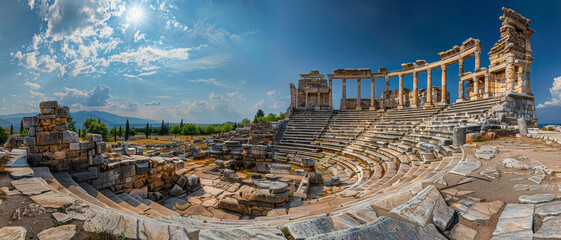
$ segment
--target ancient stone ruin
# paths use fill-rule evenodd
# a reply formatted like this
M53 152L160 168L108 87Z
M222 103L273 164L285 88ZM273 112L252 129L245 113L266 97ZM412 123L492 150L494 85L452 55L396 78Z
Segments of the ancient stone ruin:
M335 69L326 76L316 71L301 75L297 86L290 84L291 104L284 119L276 122L246 124L232 132L162 144L147 144L129 142L107 145L99 134L87 134L82 142L66 125L70 110L54 101L42 102L39 115L24 118L24 128L29 129L29 137L14 136L5 149L0 149L0 159L10 171L11 187L1 187L0 196L21 194L33 200L32 204L10 211L15 222L24 217L19 214L49 210L49 216L66 225L57 227L61 233L98 232L134 239L561 239L561 204L559 200L561 165L561 135L555 126L537 131L534 100L529 77L532 60L530 20L504 7L499 40L489 52L490 65L485 68L480 63L482 49L480 40L469 38L460 45L439 53L440 60L430 63L423 60L402 64L402 69L391 71L381 66L376 73L367 68ZM0 228L0 237L23 238L28 230L16 226ZM333 80L342 80L342 96L338 110L333 105ZM346 79L357 79L356 98L346 98ZM361 79L370 79L370 98L362 98ZM386 89L376 99L375 79L385 79ZM458 63L460 76L448 79L447 66ZM459 96L450 96L448 80L458 80ZM442 71L441 87L432 86L432 71ZM426 71L427 89L418 89L418 75ZM413 75L413 89L404 89L405 75ZM474 71L464 71L464 62L474 57ZM399 89L390 89L390 79L399 78ZM58 230L49 229L39 234L50 236Z

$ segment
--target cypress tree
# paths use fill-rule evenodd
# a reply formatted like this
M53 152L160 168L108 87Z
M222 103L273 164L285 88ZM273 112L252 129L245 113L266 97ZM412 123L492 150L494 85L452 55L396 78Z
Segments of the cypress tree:
M183 127L184 126L183 119L181 119L180 126L181 127Z
M13 127L13 123L10 128L10 135L13 135L14 134Z
M145 133L146 139L148 139L150 134L150 128L148 123L146 124Z
M125 141L128 141L130 133L130 128L128 118L126 122L125 133Z
M20 134L22 134L24 129L23 128L23 120L21 120L20 125Z
M120 125L118 135L121 136L122 136L122 128Z
M114 127L114 131L113 129L114 135L114 142L117 142L117 130L115 125Z

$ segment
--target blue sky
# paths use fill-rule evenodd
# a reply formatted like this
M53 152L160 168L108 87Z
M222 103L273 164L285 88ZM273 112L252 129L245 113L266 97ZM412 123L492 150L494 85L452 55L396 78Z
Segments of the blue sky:
M561 36L561 1L373 1L292 0L274 1L184 1L162 0L158 1L94 0L5 0L0 9L0 114L38 111L38 101L54 99L71 106L71 110L102 110L122 115L148 118L156 120L217 123L252 116L258 108L275 113L285 111L289 103L288 83L297 81L300 73L316 70L326 74L337 68L371 68L386 67L390 70L400 69L402 63L423 59L431 62L439 59L437 53L460 44L469 37L480 39L483 47L482 66L488 66L488 51L499 38L501 7L506 5L532 20L531 27L536 30L532 40L534 62L531 76L539 117L546 119L561 119L561 61L561 45L557 43ZM457 64L448 67L449 90L453 99L457 98ZM348 81L348 97L356 97L356 81ZM340 82L335 81L334 101L336 106L340 97ZM384 79L376 82L376 93L378 98L384 87ZM370 83L366 80L362 85L363 96L369 96ZM440 71L433 71L434 86L440 85ZM420 74L419 88L426 88L426 74ZM412 76L406 76L405 87L412 88ZM475 63L466 60L466 71L472 71ZM399 82L396 77L391 84L394 90Z

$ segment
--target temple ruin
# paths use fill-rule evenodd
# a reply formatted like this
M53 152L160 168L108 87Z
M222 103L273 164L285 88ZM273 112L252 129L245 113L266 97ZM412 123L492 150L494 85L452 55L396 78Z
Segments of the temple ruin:
M81 225L84 232L104 232L111 235L133 239L510 239L560 239L561 214L558 196L561 170L558 164L561 138L545 137L533 128L537 120L530 80L532 58L530 20L510 9L502 8L500 38L489 52L490 66L481 67L481 41L472 38L439 54L440 60L430 63L424 60L402 64L402 69L389 71L383 66L375 72L368 68L336 69L325 75L316 70L301 75L297 85L290 83L290 106L283 121L250 123L232 132L162 144L145 144L126 142L107 145L99 134L88 134L81 142L76 133L68 130L65 122L71 110L55 101L41 102L39 115L23 118L24 128L30 130L27 137L13 136L0 153L0 160L6 160L13 188L3 187L1 193L26 195L41 207L60 210L52 215L57 221ZM357 80L356 98L347 98L347 80ZM385 79L385 90L376 99L375 84L376 79ZM0 231L0 239L4 233L25 235L27 230L15 227ZM460 76L448 78L447 67L457 62ZM370 80L371 91L368 99L361 91L361 80ZM418 89L418 74L426 71L427 89ZM441 86L433 86L432 71L442 71ZM333 91L341 91L340 108L334 109ZM406 75L413 75L412 89L403 88ZM465 72L464 61L473 61L475 69ZM458 86L459 96L451 96L447 89ZM399 79L398 89L389 89L392 79ZM342 90L334 89L333 80L342 82ZM17 223L20 210L15 210L13 217Z

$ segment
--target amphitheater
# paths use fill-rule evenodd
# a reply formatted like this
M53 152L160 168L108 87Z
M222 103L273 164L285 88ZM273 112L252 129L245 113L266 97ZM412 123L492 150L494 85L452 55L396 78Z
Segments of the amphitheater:
M85 141L80 141L76 133L67 130L66 125L69 109L53 101L40 103L41 114L24 118L23 125L31 133L23 139L13 136L1 152L0 159L6 159L11 179L1 178L0 203L0 239L22 239L36 236L41 239L87 239L89 233L102 233L132 239L521 239L561 239L561 138L540 135L535 126L537 121L530 77L532 58L530 20L510 9L503 8L500 38L489 52L490 66L480 67L481 42L471 38L447 51L438 53L441 59L431 63L422 60L402 64L402 69L391 71L380 67L376 73L368 69L337 69L326 76L316 71L301 75L298 85L290 84L291 103L285 120L273 123L248 124L230 134L220 134L208 139L155 146L123 144L106 146L100 135L88 134ZM448 90L447 65L459 65L458 95L453 104ZM36 222L57 220L62 226L20 226L27 216L35 216ZM334 110L332 80L342 80L340 110ZM349 78L357 80L356 98L346 98L346 82ZM361 79L371 79L371 98L361 98ZM385 79L386 89L377 100L375 91L375 79ZM432 87L432 70L443 72L440 87ZM418 89L418 73L426 73L427 89ZM405 75L413 75L413 89L404 89ZM475 70L464 72L464 61L475 61ZM399 79L399 89L390 90L391 77ZM9 205L14 200L30 204L26 206Z

